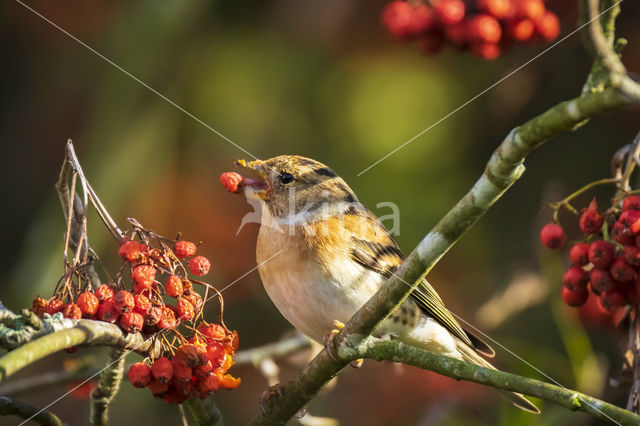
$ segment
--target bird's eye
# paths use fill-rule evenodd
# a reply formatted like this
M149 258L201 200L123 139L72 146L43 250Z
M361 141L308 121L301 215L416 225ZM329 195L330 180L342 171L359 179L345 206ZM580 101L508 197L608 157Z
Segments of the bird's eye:
M279 178L282 184L286 184L290 183L294 181L294 177L292 174L283 171L283 172L280 173Z

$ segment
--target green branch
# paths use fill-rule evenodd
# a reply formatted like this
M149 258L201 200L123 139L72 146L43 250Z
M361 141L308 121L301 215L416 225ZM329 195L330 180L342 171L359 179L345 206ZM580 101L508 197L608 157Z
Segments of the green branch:
M381 288L350 320L334 340L336 348L337 360L332 359L323 352L317 355L307 367L282 387L284 396L277 401L265 405L266 410L255 417L251 424L278 424L286 422L308 403L324 385L352 360L360 357L369 350L371 342L369 337L378 325L409 296L415 287L444 255L524 173L524 159L536 148L555 135L578 128L594 116L629 105L640 103L640 86L625 74L621 77L619 69L616 65L611 73L610 85L596 91L586 91L576 98L562 102L511 131L492 155L483 173L470 190L440 221L424 238L405 260L396 273ZM606 43L598 43L596 53L597 58L606 58L610 62L612 46ZM603 31L597 19L593 24Z
M501 371L489 369L433 353L395 341L384 341L375 344L366 350L362 355L368 358L380 361L391 360L422 368L458 380L464 380L540 398L574 411L581 411L606 421L614 421L624 425L640 425L640 416L617 406L581 393L559 386Z
M0 415L4 416L9 415L15 415L25 419L29 419L41 425L52 426L62 426L63 422L55 415L47 411L42 411L37 408L5 396L0 396Z
M113 348L110 351L107 363L103 370L100 372L98 386L91 392L90 399L90 406L89 425L102 426L108 424L108 408L110 403L114 398L120 387L124 372L125 358L127 354L123 349Z
M213 401L212 397L209 397L202 400L191 397L184 403L186 405L194 419L196 425L201 426L223 426L224 424L222 414Z

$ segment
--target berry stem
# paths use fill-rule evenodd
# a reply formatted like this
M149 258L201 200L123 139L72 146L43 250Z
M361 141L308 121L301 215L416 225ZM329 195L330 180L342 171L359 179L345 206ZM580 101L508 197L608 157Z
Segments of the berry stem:
M553 218L554 222L558 223L558 216L560 208L563 207L570 211L572 213L576 215L580 214L578 210L573 207L570 203L571 200L593 188L597 186L608 184L617 184L620 180L617 178L605 178L590 183L577 190L558 202L550 203L550 205L554 210Z

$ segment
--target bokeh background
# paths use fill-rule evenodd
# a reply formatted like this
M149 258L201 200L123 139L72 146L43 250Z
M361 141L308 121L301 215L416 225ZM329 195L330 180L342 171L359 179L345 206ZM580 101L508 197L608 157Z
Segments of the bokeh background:
M377 202L392 201L401 211L399 243L407 254L479 176L491 152L513 126L578 93L591 64L576 34L360 177L356 174L542 50L544 45L519 46L492 63L450 50L433 57L421 57L416 48L392 42L378 23L384 1L314 1L184 2L76 0L61 2L30 0L28 5L256 156L267 157L292 152L325 161L351 185L363 203L380 215L389 214L388 208L376 209ZM186 238L203 241L201 252L214 260L209 281L221 288L255 267L256 224L249 225L236 235L242 216L250 210L244 199L225 192L217 177L245 154L16 2L3 2L1 9L0 147L2 190L1 300L13 310L28 306L35 294L49 295L62 272L63 218L54 188L67 137L73 139L87 176L121 227L130 215L167 237L181 231ZM632 140L640 124L639 108L603 115L577 131L556 137L530 156L526 174L438 265L429 277L451 309L484 330L511 351L562 384L625 405L625 390L610 386L609 377L618 377L621 361L613 328L592 317L585 329L575 312L560 303L560 277L567 257L540 251L536 233L551 214L544 204L610 172L609 158L618 148ZM412 368L368 361L361 370L345 369L335 386L309 404L310 414L334 418L344 425L505 425L598 424L592 418L540 403L544 413L538 417L520 413L480 385L461 383ZM241 335L241 350L277 340L291 329L270 302L255 271L225 291L225 321ZM179 424L179 411L126 384L111 407L113 424ZM215 398L229 425L244 424L257 411L257 401L267 382L253 366L232 369L244 381L238 390L218 393ZM640 4L625 1L618 33L631 41L623 60L630 70L640 70ZM118 268L117 245L94 216L88 230L92 245L111 267ZM68 396L49 408L71 424L86 424L89 402ZM52 356L18 375L16 379L61 369L69 359L101 356L102 350ZM574 0L550 0L547 6L561 16L564 36L575 28L577 13ZM545 377L505 350L497 347L499 368L537 378ZM43 407L67 390L60 386L23 395L22 400ZM282 380L296 373L312 355L309 351L279 361ZM605 204L614 191L608 187L592 192ZM220 306L211 302L208 315L217 316ZM562 218L575 227L575 219Z

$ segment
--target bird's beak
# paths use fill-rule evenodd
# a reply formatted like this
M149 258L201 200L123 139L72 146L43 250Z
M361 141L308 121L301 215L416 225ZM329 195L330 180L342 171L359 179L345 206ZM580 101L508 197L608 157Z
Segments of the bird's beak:
M242 185L245 189L245 194L249 196L254 194L262 200L266 200L269 191L267 167L262 160L258 160L247 162L243 159L234 161L236 166L254 171L261 179L257 180L246 178L243 180Z

